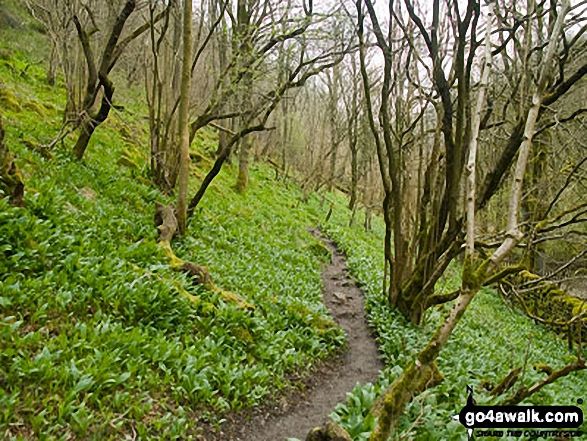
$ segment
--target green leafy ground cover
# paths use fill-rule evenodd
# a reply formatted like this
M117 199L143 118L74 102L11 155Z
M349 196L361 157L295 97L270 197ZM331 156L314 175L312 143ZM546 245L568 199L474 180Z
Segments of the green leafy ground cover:
M216 284L255 305L254 311L242 309L218 295L192 285L186 277L170 270L168 259L156 244L157 236L153 221L154 201L170 202L148 181L147 158L132 146L147 151L147 135L140 102L124 101L125 110L114 114L97 130L83 163L71 159L72 136L53 150L54 160L47 159L27 146L48 143L59 129L64 101L62 88L45 86L43 66L18 50L13 50L0 64L0 80L5 95L16 102L12 108L3 107L6 142L17 157L26 182L25 208L10 208L6 199L0 199L0 433L7 439L121 439L135 435L145 439L188 439L198 433L199 421L217 422L223 411L250 407L288 384L286 375L306 370L308 365L340 348L345 339L321 301L321 268L326 258L305 228L316 223L315 213L298 202L303 193L294 188L275 185L270 168L254 165L251 171L251 190L244 198L231 188L236 178L236 168L227 167L213 185L191 223L187 237L174 245L177 256L207 266ZM195 144L200 151L214 143L214 133L206 132ZM198 164L192 182L196 185L206 164ZM200 297L196 305L182 294L183 290ZM121 158L130 156L137 165L121 165Z
M9 147L16 153L27 187L25 209L15 209L0 199L0 432L6 439L123 439L126 435L150 439L187 439L197 433L199 421L217 422L223 410L250 407L288 384L285 377L339 348L344 339L320 301L320 269L325 257L305 228L323 219L327 210L313 194L308 205L297 188L276 183L269 168L256 164L251 171L251 189L245 198L234 194L235 168L227 167L212 186L191 223L187 237L174 245L177 256L208 266L216 284L256 305L255 311L243 310L217 295L193 286L181 275L169 269L168 262L156 243L153 221L153 201L170 202L149 184L146 163L147 134L139 91L117 90L117 99L126 106L98 129L83 164L71 159L72 136L53 150L53 161L26 147L50 142L59 129L64 101L62 86L46 86L38 35L5 29L0 34L0 98ZM541 378L531 367L538 362L558 367L571 356L562 342L504 304L492 290L481 291L439 361L446 380L436 388L426 392L410 406L401 426L407 439L464 439L464 429L449 418L465 404L465 385L474 385L478 401L487 402L481 384L484 379L495 384L528 355L525 381ZM423 329L413 327L387 306L380 293L382 224L374 218L374 233L365 233L361 227L348 228L346 199L338 197L332 220L322 228L347 252L350 268L367 293L367 310L388 367L375 385L358 386L333 415L358 439L366 439L374 423L364 419L376 396L401 372L401 367L425 343L443 311L432 311ZM577 398L587 398L587 381L583 373L563 379L534 396L530 402L544 404L573 404ZM205 131L194 147L199 151L214 148L215 134ZM459 282L456 267L438 288L450 290ZM192 182L196 184L208 163L198 164ZM185 290L201 299L196 305L180 293Z
M575 359L574 353L569 352L566 342L531 320L516 309L510 309L493 289L483 288L474 300L439 358L439 367L446 379L438 386L425 392L411 404L400 425L402 439L431 440L463 440L467 435L460 422L450 420L466 403L466 385L474 387L477 404L493 404L498 401L489 396L482 385L485 380L496 386L514 367L526 365L524 380L528 386L544 378L545 374L536 371L533 366L538 363L545 363L556 369ZM415 327L404 320L402 316L388 306L382 294L383 257L382 246L384 227L380 219L374 222L374 232L366 233L360 225L348 228L350 213L343 207L347 200L339 195L332 219L322 227L347 255L349 268L366 293L366 308L369 321L375 332L387 367L376 384L357 386L352 392L347 403L339 405L333 415L357 440L367 440L375 421L365 419L374 399L402 372L401 368L426 344L449 305L438 308L429 313L422 328ZM583 371L561 379L532 396L521 404L560 405L577 405L577 399L587 400L587 373ZM438 284L437 289L450 293L458 286L460 279L459 268L455 265Z

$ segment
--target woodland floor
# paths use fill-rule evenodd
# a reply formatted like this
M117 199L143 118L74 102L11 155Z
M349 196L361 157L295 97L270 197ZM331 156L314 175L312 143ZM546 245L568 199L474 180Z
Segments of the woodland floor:
M274 401L250 412L229 416L218 432L206 434L205 440L258 441L282 441L288 438L297 438L303 440L311 429L325 422L336 405L346 400L346 393L351 391L357 383L374 382L383 366L379 359L377 346L364 315L364 300L362 291L349 276L345 257L336 247L332 241L322 235L318 229L308 229L312 234L321 239L332 253L332 261L322 272L324 304L330 309L335 320L344 330L349 338L345 352L316 368L310 376L300 379L303 384L303 391L290 392Z

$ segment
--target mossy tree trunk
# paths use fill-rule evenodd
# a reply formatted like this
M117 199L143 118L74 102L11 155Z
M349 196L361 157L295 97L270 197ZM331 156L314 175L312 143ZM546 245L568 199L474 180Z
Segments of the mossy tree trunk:
M239 153L238 157L239 161L239 170L235 187L236 191L242 194L246 193L248 187L249 179L249 173L250 151L251 146L250 137L244 137L241 141L239 148Z
M0 189L3 193L3 197L8 197L12 205L20 207L24 205L23 197L24 195L24 185L21 172L14 161L14 156L12 153L4 143L4 135L5 135L2 118L0 114Z
M179 163L177 213L179 231L181 235L185 235L187 222L188 188L190 159L189 152L189 134L188 117L190 98L191 72L192 42L192 0L184 0L183 19L183 47L182 66L181 85L178 120L179 128L179 146L178 151Z

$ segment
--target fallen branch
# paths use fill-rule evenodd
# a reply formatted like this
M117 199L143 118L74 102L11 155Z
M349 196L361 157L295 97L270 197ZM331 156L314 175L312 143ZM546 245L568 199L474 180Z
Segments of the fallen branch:
M521 386L513 396L500 403L500 405L510 406L512 405L516 405L526 398L537 392L544 387L573 372L586 369L585 361L581 358L557 371L553 371L547 378L535 384L529 388Z
M523 368L519 367L514 369L496 386L491 390L491 395L496 397L502 395L511 389L517 381Z

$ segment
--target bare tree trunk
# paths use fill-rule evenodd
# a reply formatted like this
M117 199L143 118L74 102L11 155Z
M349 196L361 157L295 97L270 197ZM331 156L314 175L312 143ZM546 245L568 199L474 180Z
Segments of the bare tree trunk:
M473 113L471 136L471 140L469 150L469 155L466 167L466 171L468 176L466 193L467 215L467 229L466 256L470 258L474 257L475 225L475 213L476 207L475 203L476 185L476 163L479 131L481 122L481 114L484 106L485 98L485 94L488 84L492 63L490 32L493 21L493 3L489 3L487 7L488 9L487 27L485 37L485 59L476 106Z
M360 99L359 100L360 77L357 73L356 59L353 55L351 58L351 67L348 87L351 87L350 102L345 101L347 120L347 128L348 144L351 156L351 181L349 207L353 212L356 208L358 195L359 168L358 161L358 127ZM348 94L343 94L344 99Z
M46 73L46 81L50 86L54 86L56 82L57 61L56 47L56 43L54 42L51 49L49 60L49 66Z
M328 187L329 191L333 191L336 174L337 159L340 141L339 137L337 120L339 92L339 71L336 66L332 71L332 75L327 76L328 80L329 98L329 111L330 139L332 152L330 156L328 183Z
M362 10L362 0L357 0L356 4L358 15L358 28L360 64L369 124L375 142L380 174L382 181L384 191L383 210L383 214L385 226L384 251L384 265L383 292L386 293L386 287L387 279L393 271L393 258L391 250L392 223L390 210L391 206L392 190L392 185L390 179L387 162L379 131L376 126L373 111L371 96L371 88L366 65L365 54L364 27L364 16Z
M174 1L170 0L166 9L164 22L160 30L156 28L157 23L156 14L157 4L152 2L149 6L149 14L151 57L151 65L145 75L145 86L147 102L149 110L149 121L151 156L150 160L152 176L157 186L167 193L171 191L173 187L170 177L176 174L175 152L171 151L176 147L174 141L175 127L171 127L175 121L176 107L173 101L175 97L175 89L171 86L172 79L175 74L175 63L169 62L169 53L179 51L180 42L177 46L168 43L169 28L171 23L170 16L172 8L177 7Z
M217 13L222 14L224 10L219 0L212 0L210 6L213 11L212 20L219 20L221 25L221 31L214 41L214 52L216 53L215 64L216 75L220 77L226 69L228 62L228 57L229 45L228 43L226 26L222 16L216 16ZM218 134L218 146L215 155L218 158L226 146L229 139L227 131L220 130ZM231 118L230 125L230 129L234 129ZM223 87L230 87L230 85L228 84ZM220 6L220 10L218 13L217 11ZM229 110L227 107L225 110Z
M349 205L349 209L354 211L356 207L357 203L357 197L358 175L358 155L356 139L353 134L354 141L351 141L349 146L351 151L351 183Z
M244 59L251 56L252 44L250 41L250 26L252 3L245 0L238 0L237 9L237 43ZM245 193L248 187L249 179L249 161L251 145L250 137L245 136L240 140L239 151L239 172L237 178L235 187L237 192L241 193ZM244 74L243 83L243 89L241 92L241 103L242 109L250 107L249 103L251 102L250 95L252 92L252 72L248 71ZM245 117L239 117L239 131L246 124Z
M248 187L249 179L249 166L250 150L251 146L250 137L244 137L241 141L239 148L239 171L235 187L238 193L245 193Z
M81 127L81 131L77 141L73 149L73 153L78 160L82 159L92 135L98 126L105 121L111 109L114 91L114 87L109 79L106 77L101 80L104 90L101 106L98 112L94 115L89 113L85 115Z

